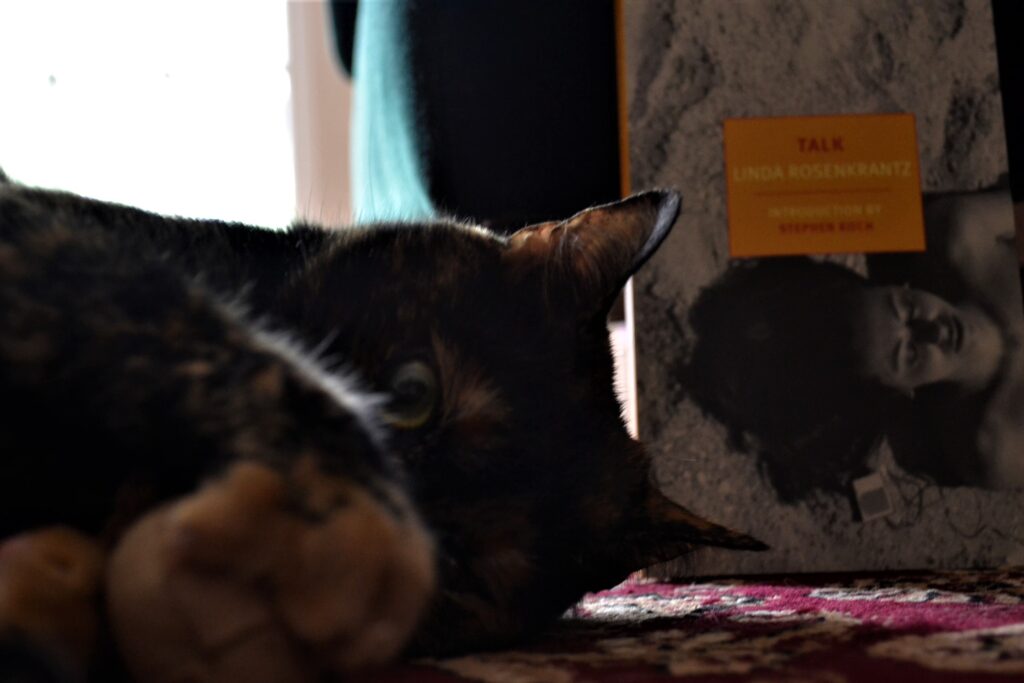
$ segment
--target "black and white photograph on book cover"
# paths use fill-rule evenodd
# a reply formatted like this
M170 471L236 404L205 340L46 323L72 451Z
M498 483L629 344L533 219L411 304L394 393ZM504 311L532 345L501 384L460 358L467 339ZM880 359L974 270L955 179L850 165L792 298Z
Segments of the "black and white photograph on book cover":
M633 284L639 435L652 444L664 492L697 511L749 531L773 547L770 552L731 557L709 551L658 569L661 575L991 566L1024 560L1024 349L1024 326L992 8L988 0L927 4L873 0L778 3L756 0L728 5L706 0L656 0L623 4L632 186L675 186L684 196L678 228ZM926 252L730 258L721 123L728 118L825 115L909 112L916 120Z
M893 274L875 278L871 255L866 277L840 264L803 257L738 260L700 291L688 315L695 339L684 377L693 399L741 440L749 434L758 464L781 500L793 501L820 491L841 493L870 471L870 454L886 436L898 465L927 481L944 486L970 486L993 490L1014 490L1024 485L1024 449L1024 419L1011 399L1024 388L1024 368L1019 362L1022 321L1020 292L1016 277L1011 206L1006 191L925 198L930 251L916 256L923 267L878 267ZM915 275L915 271L940 273L935 280Z

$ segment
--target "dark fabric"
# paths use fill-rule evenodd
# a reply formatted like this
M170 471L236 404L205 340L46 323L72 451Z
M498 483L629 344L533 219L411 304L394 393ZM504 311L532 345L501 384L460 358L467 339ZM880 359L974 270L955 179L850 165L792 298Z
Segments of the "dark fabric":
M356 93L360 92L359 74L372 74L374 65L358 63L361 55L387 55L362 46L362 40L408 47L407 63L411 78L395 84L409 89L408 105L415 129L415 151L431 202L438 212L475 220L501 230L512 230L530 222L565 217L585 206L616 199L619 194L618 138L614 4L611 0L564 0L554 3L543 0L438 0L386 3L387 10L399 15L398 20L373 22L385 31L406 31L404 36L361 35L365 23L359 20L356 37ZM359 116L389 119L381 108L401 99L385 92L359 104ZM377 168L389 158L386 139L356 153L380 157L371 164L354 158L353 168ZM360 187L356 190L387 197L383 188ZM346 42L344 30L339 32L339 51ZM386 181L386 174L379 173L375 182ZM346 18L339 25L351 26Z

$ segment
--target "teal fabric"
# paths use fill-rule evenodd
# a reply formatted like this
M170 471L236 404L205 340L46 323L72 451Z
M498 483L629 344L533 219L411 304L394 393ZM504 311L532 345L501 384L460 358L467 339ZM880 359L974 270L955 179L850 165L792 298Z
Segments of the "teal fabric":
M431 202L418 141L411 77L408 30L404 24L409 13L395 10L395 3L405 0L377 0L359 4L356 27L353 60L354 93L351 150L351 160L354 216L357 221L421 220L433 217L436 212Z

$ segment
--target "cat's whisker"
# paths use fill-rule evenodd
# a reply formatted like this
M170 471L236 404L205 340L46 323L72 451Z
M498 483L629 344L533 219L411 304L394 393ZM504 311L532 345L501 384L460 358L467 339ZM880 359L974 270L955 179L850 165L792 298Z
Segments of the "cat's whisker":
M322 356L322 355L338 337L340 333L340 329L336 327L328 332L320 342L309 350L310 355L322 362L326 361Z

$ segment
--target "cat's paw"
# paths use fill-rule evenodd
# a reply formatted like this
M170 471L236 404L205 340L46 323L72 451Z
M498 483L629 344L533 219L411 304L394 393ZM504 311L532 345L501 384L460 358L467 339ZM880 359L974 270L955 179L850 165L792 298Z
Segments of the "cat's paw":
M43 680L44 664L50 660L55 672L61 670L83 679L96 650L100 618L98 603L105 557L98 541L66 527L48 527L16 535L0 543L0 635L3 639L0 649L0 680ZM28 673L37 665L39 673L37 679Z
M343 672L389 660L403 648L434 591L433 544L400 495L374 494L350 481L322 474L311 461L300 461L287 476L254 463L237 464L223 477L183 500L148 514L128 531L113 553L108 574L108 599L117 641L127 662L139 679L156 682L177 680L256 681L311 681L323 670Z

